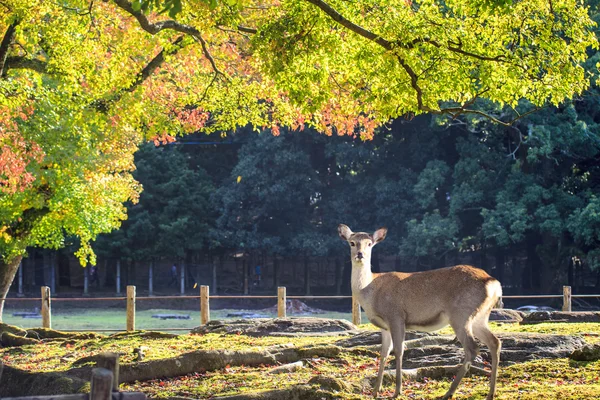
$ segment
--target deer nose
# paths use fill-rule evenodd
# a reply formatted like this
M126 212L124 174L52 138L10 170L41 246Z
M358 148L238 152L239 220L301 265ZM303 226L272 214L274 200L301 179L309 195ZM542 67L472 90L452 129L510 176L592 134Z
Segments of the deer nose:
M364 258L363 257L363 253L359 251L357 254L357 258L360 259Z

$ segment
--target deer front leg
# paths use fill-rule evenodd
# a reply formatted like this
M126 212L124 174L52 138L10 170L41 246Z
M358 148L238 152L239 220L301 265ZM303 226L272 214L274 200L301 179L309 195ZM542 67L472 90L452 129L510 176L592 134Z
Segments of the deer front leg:
M405 324L403 320L402 320L391 326L391 333L394 349L396 360L396 387L395 392L392 398L396 398L401 395L402 377L402 360L404 348L405 330Z
M392 337L390 332L381 328L382 338L382 343L379 368L378 373L374 388L374 397L377 398L378 394L381 389L384 371L387 358L391 352L392 346Z

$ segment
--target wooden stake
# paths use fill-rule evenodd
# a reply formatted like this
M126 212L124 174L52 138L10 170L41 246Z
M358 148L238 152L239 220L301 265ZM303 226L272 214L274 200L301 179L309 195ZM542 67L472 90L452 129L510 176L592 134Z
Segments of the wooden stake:
M92 372L91 386L90 395L90 400L112 400L113 374L109 370L102 368L94 368Z
M210 319L210 314L209 291L209 286L205 285L201 285L200 290L201 323L202 326L208 323Z
M126 331L135 331L135 323L136 293L136 286L127 286L127 316Z
M562 311L571 312L572 310L572 290L571 286L563 286L563 304Z
M109 352L100 354L100 357L97 362L97 368L102 368L107 370L111 372L113 377L112 392L119 392L119 354Z
M42 286L41 289L42 305L41 303L42 323L42 328L51 328L51 294L50 287L46 286Z
M286 318L286 287L278 287L278 318Z

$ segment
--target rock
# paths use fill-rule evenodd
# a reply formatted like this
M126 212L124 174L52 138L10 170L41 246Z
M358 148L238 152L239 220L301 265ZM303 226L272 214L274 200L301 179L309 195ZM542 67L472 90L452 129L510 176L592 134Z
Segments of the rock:
M79 393L86 385L89 389L89 380L85 380L74 377L70 377L63 373L50 372L40 373L34 373L14 368L7 365L3 369L2 380L0 387L0 398L8 397L25 396L60 395Z
M4 347L17 347L26 345L30 345L39 343L39 340L17 335L7 332L3 332L0 336L0 345Z
M78 339L76 340L85 339L90 339L97 338L105 336L103 335L92 332L85 332L81 333L67 332L60 331L48 328L31 328L26 330L29 337L33 337L39 339Z
M14 326L4 323L0 322L0 335L5 332L20 336L25 336L27 333L27 331L18 327Z
M526 314L518 310L504 309L493 309L490 315L489 321L516 321L520 322Z
M275 319L259 319L245 320L223 321L211 321L205 325L193 329L191 333L210 333L210 332L235 334L239 333L256 337L269 336L275 334L282 336L291 336L288 334L302 334L302 336L311 336L308 334L316 334L316 336L322 336L331 333L335 335L341 332L356 331L356 326L345 320L328 319L320 318L277 318Z
M334 343L335 345L343 347L369 346L374 345L381 345L381 331L357 331L351 338L339 340ZM418 332L410 331L406 333L405 338L407 341L421 338L435 336L440 336L434 333Z
M600 360L600 344L596 343L597 344L588 344L580 348L573 351L569 356L570 359L577 361L593 361Z
M456 375L456 373L460 365L455 365L435 366L407 369L403 369L402 374L404 379L420 380L426 378L436 379L451 378ZM476 375L481 376L490 376L490 372L482 368L474 366L470 366L469 375L474 376ZM384 382L387 385L392 385L395 381L396 369L385 371Z
M141 330L139 331L125 332L121 332L115 333L109 336L112 339L129 338L133 336L151 339L174 338L178 337L178 335L169 333L154 331L145 331Z
M350 386L343 381L343 380L325 376L321 375L316 375L307 382L311 385L316 385L325 390L330 391L350 391Z
M315 390L314 386L304 385L296 385L287 389L271 390L254 393L249 393L245 394L221 397L211 397L211 399L218 400L335 400L343 399L340 396L321 389ZM171 396L170 400L191 400L189 399L175 398Z
M496 335L503 341L500 359L502 365L507 365L544 358L563 358L568 356L585 345L584 339L578 336L562 335L530 334L500 334ZM463 362L464 352L459 342L453 340L452 336L435 335L406 341L402 366L408 369L417 368L456 365ZM366 355L379 357L380 345L374 345L350 347L350 351ZM485 363L492 360L485 346L481 346L481 356L477 357L473 365L480 368L484 367ZM348 344L352 339L347 339L334 342L338 346ZM357 343L368 343L364 340ZM352 345L358 342L350 342Z
M270 374L289 373L294 372L302 368L304 368L304 362L302 361L297 361L299 362L290 363L279 366L271 369L268 373Z
M324 310L314 308L310 307L301 301L297 299L290 299L286 301L286 313L293 315L308 315L321 314L325 312ZM274 306L261 310L263 313L272 314L277 313L278 307L277 303Z
M233 334L241 333L245 330L255 325L268 320L267 318L257 318L255 319L247 319L225 320L211 320L206 324L195 328L190 331L193 334L220 333Z
M553 312L547 311L540 311L538 312L533 312L523 317L522 324L527 324L545 322L567 322L571 323L588 322L600 322L600 312L569 312L557 311Z

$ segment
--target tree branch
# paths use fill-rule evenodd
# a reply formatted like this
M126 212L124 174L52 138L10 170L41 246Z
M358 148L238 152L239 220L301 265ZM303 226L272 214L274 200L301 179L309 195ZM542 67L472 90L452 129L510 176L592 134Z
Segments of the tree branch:
M308 2L318 7L335 21L352 31L365 38L376 43L387 50L392 50L394 46L391 42L364 28L350 21L329 5L321 0L305 0Z
M47 63L44 61L36 59L31 59L24 57L7 57L5 64L5 72L9 69L28 69L33 70L40 73L47 73Z
M163 30L174 30L191 36L202 45L202 47L205 57L210 61L215 73L225 76L223 72L218 69L214 60L208 49L200 31L191 25L182 24L174 20L167 20L154 23L150 22L147 17L140 11L135 11L128 0L113 0L116 5L137 19L142 29L153 35L157 34Z
M146 16L140 11L135 11L133 8L131 3L127 0L113 0L116 5L136 18L143 29L153 35L158 33L163 30L174 30L179 32L188 34L193 36L200 35L200 31L189 25L179 23L174 20L166 20L155 23L151 23Z
M386 50L390 51L396 48L400 48L410 50L418 43L427 43L439 48L444 48L452 52L483 61L506 62L505 55L499 55L492 57L482 55L464 50L461 43L444 45L437 41L427 38L415 39L409 43L394 42L387 40L368 30L350 21L329 5L322 0L305 0L320 9L338 23L355 33L379 45ZM433 109L423 104L423 92L418 82L419 76L406 61L403 57L397 56L398 62L408 75L410 79L411 85L416 94L417 100L417 106L420 111L429 112L435 114L449 114L454 118L461 114L468 113L480 115L501 125L510 126L519 119L539 109L535 109L508 122L505 122L493 116L481 111L468 108L474 100L460 107L456 107L437 109Z
M134 83L130 87L124 90L129 92L133 92L137 87L143 83L164 63L166 54L170 55L174 54L184 47L182 42L184 37L183 35L177 38L172 44L173 48L166 52L164 48L139 72Z
M6 31L0 44L0 77L4 76L6 62L8 55L9 49L14 39L16 28L20 21L15 21L10 25L9 25Z

